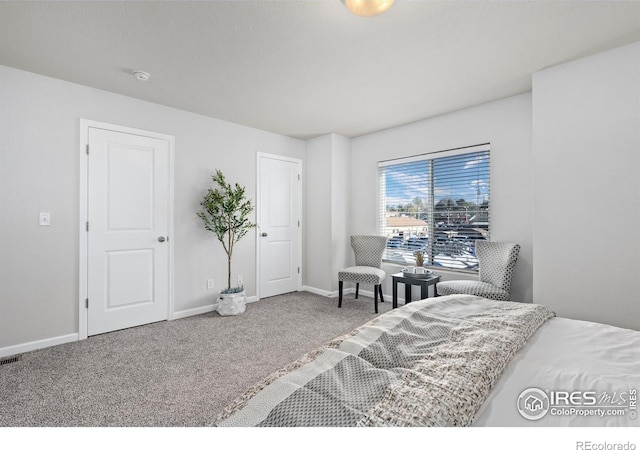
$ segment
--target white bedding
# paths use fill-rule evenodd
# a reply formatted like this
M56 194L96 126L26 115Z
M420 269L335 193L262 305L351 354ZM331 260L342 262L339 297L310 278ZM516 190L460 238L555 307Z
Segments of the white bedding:
M431 426L454 425L495 426L640 426L638 399L640 387L640 332L595 323L551 317L554 313L543 306L494 301L466 295L452 295L415 302L387 313L316 350L268 377L231 403L215 421L216 426ZM564 394L572 404L553 399ZM623 415L609 415L608 411L619 411Z
M478 411L473 426L640 426L640 419L631 412L629 392L640 391L640 332L589 322L558 318L553 318L541 326L509 364L490 395ZM621 416L607 416L553 415L549 412L541 419L533 421L523 418L517 408L518 397L524 390L533 386L543 391L596 392L588 395L600 399L603 394L609 395L626 413ZM576 394L576 400L580 400L580 394ZM603 405L611 405L610 400ZM636 407L636 415L640 408ZM586 403L592 401L587 398Z
M304 427L401 426L469 426L504 368L544 322L555 315L545 306L510 302L500 302L467 295L452 295L417 302L395 309L309 353L250 388L227 407L214 422L216 426Z

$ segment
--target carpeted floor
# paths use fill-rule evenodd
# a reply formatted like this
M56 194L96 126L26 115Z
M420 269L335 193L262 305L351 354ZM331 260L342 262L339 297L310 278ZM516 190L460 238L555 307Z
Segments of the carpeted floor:
M249 304L244 315L223 318L215 312L168 322L162 322L91 337L86 340L26 353L21 361L0 366L0 426L202 426L211 424L222 408L256 382L307 352L375 317L372 299L365 297L355 300L352 295L345 298L342 309L337 309L337 300L303 292L273 297ZM380 314L391 309L391 298L380 305Z

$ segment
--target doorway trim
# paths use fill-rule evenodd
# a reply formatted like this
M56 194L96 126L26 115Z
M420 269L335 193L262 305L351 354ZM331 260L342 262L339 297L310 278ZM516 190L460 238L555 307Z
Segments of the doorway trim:
M303 213L303 193L302 184L304 180L303 173L303 161L300 159L261 152L256 152L256 224L260 216L262 199L260 190L261 182L261 158L267 158L294 163L298 165L301 180L298 184L298 206L300 213L300 218L301 226L298 228L297 237L299 245L298 246L297 262L300 269L297 281L297 289L299 292L302 288L302 253L303 251L302 230L304 226ZM256 298L261 301L261 288L260 265L261 261L260 256L260 246L259 231L257 228L256 233Z
M88 159L87 148L90 128L96 128L115 132L138 135L167 141L169 150L168 222L169 248L169 294L167 314L167 320L172 320L174 313L174 184L174 136L128 127L80 118L79 123L80 134L79 139L79 172L79 220L78 225L79 247L79 284L78 313L79 325L78 340L88 339L88 311L86 307L86 303L88 296L88 237L86 229L88 221Z

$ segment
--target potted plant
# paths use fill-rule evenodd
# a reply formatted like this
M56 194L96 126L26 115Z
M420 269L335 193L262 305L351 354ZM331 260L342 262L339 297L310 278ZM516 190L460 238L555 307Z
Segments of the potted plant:
M424 263L424 254L422 251L418 251L415 253L416 261L416 266L419 267L423 267Z
M202 208L197 214L203 220L205 229L214 233L222 245L227 255L227 288L221 291L217 310L220 315L237 315L245 311L245 297L244 286L231 287L231 268L234 245L256 225L249 220L249 216L254 210L251 200L245 198L245 187L235 183L235 187L228 183L220 170L216 170L215 175L212 175L212 180L216 186L209 188L200 204Z

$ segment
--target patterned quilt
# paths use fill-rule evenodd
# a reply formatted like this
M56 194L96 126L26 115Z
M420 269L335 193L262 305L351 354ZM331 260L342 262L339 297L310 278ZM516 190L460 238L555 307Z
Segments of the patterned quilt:
M507 364L533 333L555 313L545 306L512 302L500 302L467 295L453 295L415 302L384 314L350 333L334 340L268 377L229 405L216 420L215 426L305 427L372 426L468 426Z

